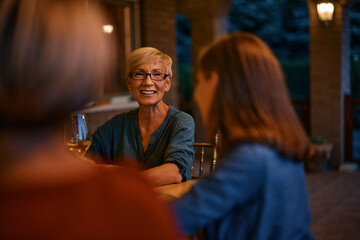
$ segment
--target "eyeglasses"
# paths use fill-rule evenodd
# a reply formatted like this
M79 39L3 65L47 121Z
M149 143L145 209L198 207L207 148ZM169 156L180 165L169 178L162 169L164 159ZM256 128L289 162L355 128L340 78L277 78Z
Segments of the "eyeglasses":
M159 72L145 73L147 72L132 72L128 75L133 79L136 80L142 80L146 79L149 74L151 80L162 81L164 80L169 76L171 75Z

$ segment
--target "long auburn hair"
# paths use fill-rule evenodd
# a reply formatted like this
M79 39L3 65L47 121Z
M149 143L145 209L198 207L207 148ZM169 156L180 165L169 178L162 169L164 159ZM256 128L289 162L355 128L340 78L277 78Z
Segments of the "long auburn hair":
M299 161L304 161L308 153L308 138L292 106L281 67L277 59L266 43L251 33L232 33L223 37L209 46L203 51L198 60L198 70L208 76L212 72L216 72L220 78L212 104L211 117L208 117L209 125L208 133L210 137L220 132L222 146L230 146L238 143L249 142L260 143L274 148L281 154ZM223 154L228 150L223 147Z

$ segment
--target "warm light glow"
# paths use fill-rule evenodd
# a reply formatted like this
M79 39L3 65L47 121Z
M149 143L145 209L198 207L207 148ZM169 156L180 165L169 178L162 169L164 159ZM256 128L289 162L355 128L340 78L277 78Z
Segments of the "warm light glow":
M113 32L113 26L111 25L103 25L103 30L104 32L109 34Z
M317 4L317 10L320 21L327 23L333 20L334 6L332 3L319 3L321 4Z

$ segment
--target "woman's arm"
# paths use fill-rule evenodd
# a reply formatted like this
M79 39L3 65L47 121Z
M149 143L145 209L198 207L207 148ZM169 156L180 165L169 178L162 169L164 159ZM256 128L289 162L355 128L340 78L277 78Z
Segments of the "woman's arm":
M182 178L181 173L180 175L179 169L177 165L172 163L166 163L156 167L143 171L143 175L150 180L151 184L154 186L159 186L169 184L177 183L181 182Z
M191 116L182 112L181 115L177 116L176 123L172 125L171 134L165 154L164 159L164 163L172 163L177 166L177 170L181 176L181 181L191 180L191 169L193 164L194 152L194 143L195 125L193 120Z
M100 159L105 162L108 162L114 156L111 156L111 149L113 145L112 140L113 142L113 138L114 128L116 127L115 123L117 118L116 116L106 122L101 126L96 129L92 135L92 143L85 155L86 157L97 161Z
M207 178L199 180L190 192L174 202L174 209L180 223L185 234L192 234L215 220L220 218L229 212L236 205L243 205L251 199L255 197L260 188L263 181L263 167L260 161L253 160L264 156L255 149L238 147L235 151L222 161L213 174Z

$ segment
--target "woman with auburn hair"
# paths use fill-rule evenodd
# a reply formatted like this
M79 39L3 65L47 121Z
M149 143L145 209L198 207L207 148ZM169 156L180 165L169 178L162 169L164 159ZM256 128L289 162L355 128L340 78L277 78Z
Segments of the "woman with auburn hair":
M185 234L192 234L203 228L208 239L313 239L310 229L311 221L303 164L309 145L307 137L297 117L289 98L280 64L268 46L260 39L250 33L234 33L225 36L206 48L199 58L197 73L197 83L194 95L200 110L204 124L210 137L219 132L221 136L222 159L214 173L207 178L199 180L190 192L174 202L174 209Z
M102 22L105 16L102 11L92 4L77 0L2 0L0 6L0 175L0 239L78 239L177 239L175 227L167 207L161 204L149 184L138 172L126 167L109 172L103 172L94 165L80 160L65 147L63 124L66 116L75 110L82 108L85 103L92 99L108 75L113 60L112 53L113 46L102 30Z

